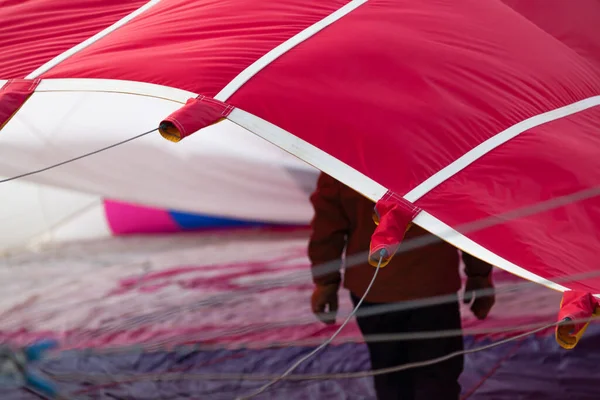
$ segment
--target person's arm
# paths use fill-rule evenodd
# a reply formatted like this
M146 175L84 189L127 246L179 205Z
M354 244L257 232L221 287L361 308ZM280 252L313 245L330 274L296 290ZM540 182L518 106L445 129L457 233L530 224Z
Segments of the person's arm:
M495 302L494 286L492 280L492 265L481 260L466 253L462 252L462 256L465 266L465 272L467 278L463 300L465 304L471 304L471 310L476 317L481 320L485 319L491 310Z
M463 261L465 266L465 273L469 278L473 278L482 277L487 278L491 276L493 266L465 252L461 252Z
M349 222L342 207L340 195L341 183L327 175L322 173L318 180L317 187L310 199L314 209L314 215L311 225L312 230L308 247L308 253L312 266L314 284L320 285L339 284L341 280L340 270L342 262L342 258L349 229ZM334 263L337 267L325 274L321 272L325 263Z

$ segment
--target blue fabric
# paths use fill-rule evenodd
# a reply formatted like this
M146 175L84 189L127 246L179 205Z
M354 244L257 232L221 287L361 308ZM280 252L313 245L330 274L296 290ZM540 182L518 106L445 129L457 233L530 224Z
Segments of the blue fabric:
M216 217L212 216L186 213L170 210L169 213L175 222L179 225L182 230L193 230L211 228L224 228L247 227L262 227L267 225L259 222L238 220L221 217Z

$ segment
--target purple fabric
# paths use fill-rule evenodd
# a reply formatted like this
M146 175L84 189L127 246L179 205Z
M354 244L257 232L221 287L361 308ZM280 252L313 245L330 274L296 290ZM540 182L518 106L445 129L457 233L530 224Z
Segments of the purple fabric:
M508 343L486 351L467 355L465 372L461 379L464 400L503 399L532 399L563 400L568 397L582 400L598 398L598 376L595 372L600 362L600 325L590 327L580 345L572 351L561 351L551 335L529 337L519 342ZM301 347L292 348L251 350L221 350L197 352L128 354L97 356L78 351L66 353L59 359L46 362L43 369L55 373L75 372L105 374L162 373L182 371L212 373L264 373L275 374L283 371L296 359L311 349ZM205 381L186 381L157 383L146 381L104 387L82 382L62 384L63 389L89 399L124 398L144 400L173 399L230 399L257 388L260 384L255 382ZM288 400L313 399L344 399L348 400L375 399L371 378L346 380L302 382L282 382L257 399L284 399ZM363 371L370 369L366 347L362 344L346 344L328 348L318 357L298 368L297 373L329 373ZM2 394L5 400L35 399L33 395L18 391ZM466 347L480 346L489 341L476 341L471 337L465 339Z

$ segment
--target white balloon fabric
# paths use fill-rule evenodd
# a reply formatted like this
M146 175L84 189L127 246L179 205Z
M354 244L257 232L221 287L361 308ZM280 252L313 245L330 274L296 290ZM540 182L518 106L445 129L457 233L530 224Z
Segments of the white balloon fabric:
M35 238L50 240L92 237L121 232L119 220L135 218L136 207L128 207L126 212L105 214L103 199L108 198L161 209L176 210L182 214L220 217L235 221L303 225L309 221L312 212L308 197L316 181L317 170L258 137L251 135L232 123L226 122L217 131L191 138L192 145L183 146L167 143L156 133L54 169L2 184L0 190L3 201L2 217L4 228L0 242L0 250L24 244ZM177 108L179 104L153 97L105 93L66 92L62 93L39 93L32 97L3 129L0 138L0 176L8 177L23 174L68 160L127 139L154 128L162 117ZM144 232L146 228L129 226L128 233ZM133 114L122 110L140 110ZM58 108L53 106L57 101L62 105Z

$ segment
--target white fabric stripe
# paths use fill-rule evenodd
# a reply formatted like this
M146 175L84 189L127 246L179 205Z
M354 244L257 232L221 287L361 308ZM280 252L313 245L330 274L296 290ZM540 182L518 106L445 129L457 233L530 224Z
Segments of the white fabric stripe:
M312 165L374 201L378 200L387 193L387 189L366 176L321 150L286 131L254 115L235 108L227 118L235 123ZM413 222L458 248L499 268L523 278L561 292L569 290L566 286L559 285L526 270L491 252L434 217L422 210Z
M8 81L6 80L0 80L0 90Z
M332 24L368 1L369 0L352 0L341 8L314 24L300 32L271 50L245 69L221 90L214 98L224 102L251 78L272 62L299 44L308 39L323 29Z
M25 77L27 79L34 79L56 66L73 55L91 45L129 22L133 19L160 2L160 0L151 0L143 6L134 11L100 32L77 45L50 60Z
M386 194L387 189L366 176L318 148L273 124L235 107L227 119L266 140L349 186L374 201L378 200Z
M479 145L475 147L453 162L427 179L404 196L407 201L414 202L432 190L436 187L491 151L522 133L539 125L566 117L599 105L600 105L600 96L594 96L542 114L537 115L522 121L497 134Z

